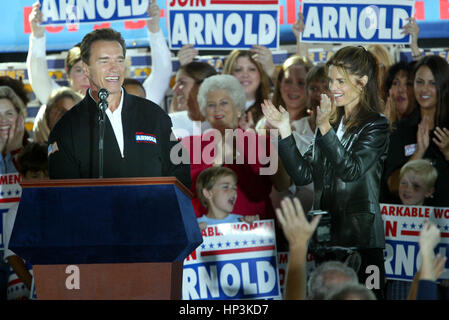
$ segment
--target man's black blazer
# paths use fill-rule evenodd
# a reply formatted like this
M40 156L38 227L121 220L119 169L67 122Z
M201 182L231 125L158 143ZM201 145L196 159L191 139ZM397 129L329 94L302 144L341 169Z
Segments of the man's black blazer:
M145 177L176 176L188 189L191 185L190 170L189 164L182 164L174 165L170 159L170 149L179 142L173 137L171 142L171 128L172 124L169 116L156 104L148 100L129 94L123 89L122 121L124 141L124 158L122 158L111 124L107 116L105 116L104 161L103 178L120 177ZM59 120L51 131L49 138L49 175L51 179L97 178L99 174L99 154L98 150L99 134L98 124L99 110L96 103L87 92L85 98L71 109Z

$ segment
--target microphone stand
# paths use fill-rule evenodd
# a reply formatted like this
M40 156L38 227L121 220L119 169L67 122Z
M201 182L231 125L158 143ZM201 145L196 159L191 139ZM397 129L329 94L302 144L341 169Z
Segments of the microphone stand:
M108 107L107 96L108 96L108 92L104 89L100 89L100 91L98 95L100 100L99 99L98 106L100 111L98 120L99 124L99 143L98 147L99 153L99 178L103 178L104 148L104 143L105 121L105 112ZM107 92L101 92L102 90L106 91Z

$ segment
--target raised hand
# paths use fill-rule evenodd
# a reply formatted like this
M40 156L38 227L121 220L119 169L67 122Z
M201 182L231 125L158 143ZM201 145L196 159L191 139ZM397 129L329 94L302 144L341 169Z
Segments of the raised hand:
M22 147L23 141L23 137L25 130L25 121L23 116L19 115L17 118L15 127L14 132L9 131L9 133L6 144L6 152L10 152L18 149Z
M253 45L253 46L250 51L254 53L253 58L262 65L262 66L264 70L270 78L272 77L276 69L275 65L274 64L271 50L266 47L262 45Z
M439 148L445 157L448 162L449 160L449 130L445 128L441 128L437 127L434 131L436 138L431 139L433 140L433 141Z
M422 261L420 276L420 280L430 280L435 281L439 272L438 265L442 261L435 261L434 249L439 243L441 238L440 231L436 225L431 221L426 221L421 231L418 239Z
M44 27L39 24L41 24L43 19L43 15L40 9L41 5L39 1L36 1L32 6L32 10L28 18L30 23L32 35L37 38L43 37L45 28Z
M320 106L317 108L316 125L319 128L322 135L326 134L331 128L330 121L329 121L332 110L332 104L331 100L325 93L321 94Z
M298 11L298 19L292 26L292 30L295 36L296 40L296 53L297 55L306 57L309 56L309 52L307 43L301 43L300 38L300 34L305 30L304 17L302 13Z
M428 147L430 142L429 131L429 125L430 119L426 116L425 115L419 124L418 123L417 138L417 147L415 152L413 156L413 159L421 159L424 155L424 154Z
M428 253L432 252L433 254L433 250L437 245L440 241L441 237L440 236L440 231L436 225L431 221L426 221L420 233L419 240L420 249L422 253Z
M401 33L407 35L411 35L412 39L412 42L415 38L417 41L418 34L420 30L416 22L416 19L412 17L410 17L405 20L409 21L408 23L404 25L402 29L403 29Z
M308 221L306 217L300 201L296 197L292 200L286 196L281 202L281 208L276 208L276 215L287 239L290 247L305 245L312 236L319 223L321 216L315 216L311 222Z
M5 132L5 133L0 134L0 151L2 154L6 154L8 153L7 146L9 138L9 132Z
M161 12L160 8L157 4L156 0L149 0L149 5L147 10L148 14L151 18L152 19L147 20L147 26L149 31L153 33L155 33L159 32L160 28L159 24Z
M265 116L268 123L273 127L279 130L282 139L288 137L291 133L290 117L288 112L281 106L279 106L279 111L270 100L265 100L261 105L263 113Z
M197 49L196 50L192 44L188 44L186 45L185 45L179 50L178 55L177 54L181 66L184 65L185 65L193 61L195 57L199 54L199 52Z
M304 21L304 17L302 13L300 11L298 14L298 19L292 26L292 30L295 35L296 39L299 39L300 33L304 31L305 27Z
M412 52L412 55L414 59L421 57L422 55L421 51L419 50L418 43L418 35L420 30L416 22L416 18L411 17L406 19L409 21L409 22L403 26L402 34L411 36L410 48Z
M445 269L445 263L447 259L445 256L441 256L440 254L437 254L434 259L433 264L433 268L434 274L436 279L440 278L440 276L444 273Z
M290 254L288 269L288 275L285 287L285 300L303 300L306 296L306 281L307 277L306 266L306 259L308 243L319 223L321 216L315 216L311 222L307 221L305 214L300 202L297 198L291 199L288 197L281 201L281 208L276 208L276 215L279 221L285 236L288 241Z

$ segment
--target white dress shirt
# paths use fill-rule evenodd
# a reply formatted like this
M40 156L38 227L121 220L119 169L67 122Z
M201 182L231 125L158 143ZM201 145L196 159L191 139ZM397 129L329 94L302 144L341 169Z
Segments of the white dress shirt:
M113 129L115 137L121 153L122 158L124 158L124 141L122 121L122 111L124 92L122 87L121 90L121 97L120 102L117 109L113 112L108 108L106 110L106 115L107 115ZM91 94L91 90L89 89L88 91L90 96L93 98Z

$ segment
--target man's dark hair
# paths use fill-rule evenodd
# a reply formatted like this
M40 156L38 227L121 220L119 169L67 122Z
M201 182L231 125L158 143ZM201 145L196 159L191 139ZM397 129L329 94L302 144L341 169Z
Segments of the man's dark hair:
M91 32L84 36L80 46L81 50L81 57L82 61L89 65L89 58L90 60L91 48L92 44L97 41L115 41L119 42L122 47L123 51L123 56L126 57L126 47L125 42L120 33L112 29L108 28L103 28L101 29L97 29Z

